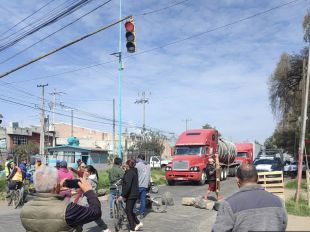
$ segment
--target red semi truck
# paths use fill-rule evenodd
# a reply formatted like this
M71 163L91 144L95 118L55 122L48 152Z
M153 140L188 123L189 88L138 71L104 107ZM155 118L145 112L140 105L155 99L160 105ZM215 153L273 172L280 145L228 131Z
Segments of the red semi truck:
M173 185L177 181L194 181L204 185L206 178L205 169L208 162L208 158L216 153L218 154L221 167L221 180L226 179L228 175L234 175L236 168L242 163L235 161L236 153L236 148L233 143L218 137L218 131L215 129L198 129L196 130L187 130L180 135L175 145L172 163L167 166L165 176L169 185Z
M255 141L256 142L250 142L238 143L234 144L236 145L237 152L236 161L238 161L242 163L248 163L253 164L253 162L258 155L261 151L262 149L262 145Z

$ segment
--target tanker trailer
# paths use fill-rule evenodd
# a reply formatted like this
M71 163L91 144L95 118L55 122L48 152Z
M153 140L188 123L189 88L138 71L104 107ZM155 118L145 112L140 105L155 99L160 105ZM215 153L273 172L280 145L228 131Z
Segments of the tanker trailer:
M218 148L219 160L221 168L221 173L220 177L221 181L226 179L228 175L233 176L235 176L236 171L240 164L240 163L235 161L236 156L237 152L235 144L229 141L222 138L219 138L218 143Z

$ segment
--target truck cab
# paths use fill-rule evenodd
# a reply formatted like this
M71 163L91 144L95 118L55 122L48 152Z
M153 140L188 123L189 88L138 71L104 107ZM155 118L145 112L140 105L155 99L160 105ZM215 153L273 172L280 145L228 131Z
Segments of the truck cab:
M236 159L235 157L236 162L243 163L241 164L247 163L252 164L253 162L253 144L251 143L238 143L234 145L236 145L237 152Z
M176 145L174 151L172 163L166 167L166 179L169 185L173 185L177 181L194 181L200 184L205 184L206 179L206 175L205 170L208 160L209 156L216 150L217 146L217 140L218 134L217 130L213 129L203 129L199 130L189 130L182 133L177 140Z

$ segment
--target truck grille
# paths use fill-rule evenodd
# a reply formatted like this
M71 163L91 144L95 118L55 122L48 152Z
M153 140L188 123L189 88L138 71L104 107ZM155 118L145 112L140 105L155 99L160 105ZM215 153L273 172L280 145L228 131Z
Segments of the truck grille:
M189 162L185 160L177 160L179 161L174 161L173 164L173 170L189 170Z

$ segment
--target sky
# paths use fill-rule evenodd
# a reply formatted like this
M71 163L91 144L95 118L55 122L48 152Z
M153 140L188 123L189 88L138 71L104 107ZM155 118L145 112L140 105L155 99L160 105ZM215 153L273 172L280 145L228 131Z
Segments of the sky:
M256 140L262 143L274 132L277 122L271 111L268 95L268 79L272 73L282 53L297 53L306 45L303 40L302 21L310 5L309 1L299 0L285 6L229 26L214 30L211 30L288 2L280 0L186 0L122 0L122 17L133 15L135 20L136 42L136 52L133 56L126 51L124 26L122 23L122 49L124 70L122 72L122 118L127 124L123 126L123 131L136 132L140 130L129 125L142 126L142 104L134 104L144 91L150 103L146 104L146 126L163 131L167 136L171 132L177 135L184 131L188 119L188 129L198 129L207 123L217 128L224 137L235 142L250 141ZM55 115L55 122L70 122L70 112L58 104L74 107L74 124L104 131L112 131L111 120L113 116L113 97L116 102L116 118L119 114L118 100L118 59L111 54L118 51L119 37L119 25L115 26L9 75L0 80L0 98L7 99L23 105L0 101L0 112L4 118L4 123L18 122L23 126L36 125L40 123L39 106L41 102L41 89L38 84L49 84L45 89L46 109L50 110L51 92L54 90L65 93L57 96L56 112L65 115ZM6 50L0 52L0 74L5 72L36 57L106 25L113 23L119 18L119 0L114 0L70 26L3 64L4 60L91 10L107 0L93 0L89 4L57 22L37 32ZM6 36L34 22L68 0L56 0L5 34L8 29L44 5L49 0L12 0L1 2L0 13L0 46ZM103 64L88 68L84 68L95 64ZM190 38L177 43L172 42Z

